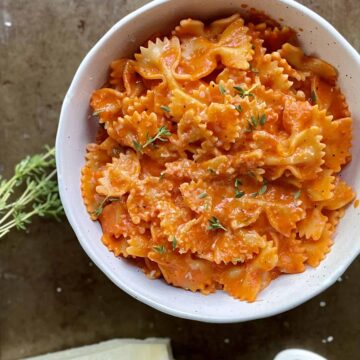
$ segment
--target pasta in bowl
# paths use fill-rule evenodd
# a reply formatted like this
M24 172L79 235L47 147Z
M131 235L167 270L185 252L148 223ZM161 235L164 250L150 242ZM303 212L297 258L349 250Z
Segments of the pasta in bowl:
M151 279L162 278L172 286L208 294L222 289L236 299L254 303L261 291L277 278L309 271L307 267L317 267L331 249L334 233L347 205L353 201L356 193L339 175L343 167L351 161L352 119L346 100L337 84L337 70L321 58L305 54L297 40L295 31L260 14L244 16L238 13L206 23L195 18L184 18L165 36L155 35L131 56L112 59L109 76L104 86L92 92L90 101L93 116L98 123L96 136L87 147L86 163L82 169L81 182L82 196L91 219L101 222L102 243L118 257L123 257L140 268Z

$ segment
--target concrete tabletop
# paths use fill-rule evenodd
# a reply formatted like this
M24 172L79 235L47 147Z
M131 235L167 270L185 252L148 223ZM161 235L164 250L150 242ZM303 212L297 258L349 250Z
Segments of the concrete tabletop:
M334 286L307 303L286 313L266 319L237 324L224 325L206 324L174 318L159 312L135 300L113 285L92 263L80 246L65 218L61 224L46 220L35 220L27 233L14 231L0 241L0 360L8 360L88 344L112 338L133 337L171 337L175 359L214 359L271 360L277 352L289 347L299 347L315 351L330 359L360 359L360 261L356 260L344 275ZM78 65L87 52L109 27L126 14L148 1L140 0L0 0L0 172L6 177L10 175L15 164L26 155L40 151L44 144L53 144L62 100ZM302 2L326 18L359 50L360 46L360 0L302 0Z

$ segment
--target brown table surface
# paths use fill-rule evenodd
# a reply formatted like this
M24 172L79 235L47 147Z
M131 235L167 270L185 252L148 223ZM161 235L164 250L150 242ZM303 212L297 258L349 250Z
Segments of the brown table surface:
M116 287L93 265L80 246L72 230L66 221L58 223L46 220L35 220L28 233L14 231L0 242L0 359L6 360L93 343L111 338L134 337L170 337L176 359L272 359L277 352L288 347L299 347L313 350L331 359L360 359L360 261L355 261L339 282L323 293L305 304L283 314L266 319L236 324L221 325L200 323L176 318L161 313L135 300ZM0 0L0 171L6 176L10 175L14 164L27 154L39 152L44 144L53 144L55 136L62 99L82 58L107 29L124 15L148 1L140 0ZM360 47L360 0L301 0L330 21L359 51ZM330 335L334 341L324 343ZM5 25L6 20L12 22L11 27ZM321 301L327 302L325 307L320 306Z

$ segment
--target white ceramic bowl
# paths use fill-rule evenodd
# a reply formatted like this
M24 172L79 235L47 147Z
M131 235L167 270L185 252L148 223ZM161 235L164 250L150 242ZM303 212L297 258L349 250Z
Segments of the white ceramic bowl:
M354 145L352 151L354 161L343 172L343 177L356 189L360 189L360 174L357 163L360 146L360 126L356 119L360 119L360 99L359 95L360 61L359 55L339 33L325 20L307 8L291 0L155 0L122 19L111 28L88 53L78 69L66 96L62 108L56 142L56 154L60 193L66 214L83 248L98 267L119 287L137 299L159 310L180 317L209 322L238 322L265 317L286 311L310 299L334 283L360 252L360 210L350 206L340 224L335 237L335 243L325 260L315 269L310 268L302 274L282 276L271 283L269 287L262 292L254 303L241 302L220 291L208 296L183 290L168 285L161 280L152 281L146 278L140 270L124 261L115 257L101 242L101 229L99 223L91 221L84 207L80 192L80 170L84 163L85 148L87 143L94 141L95 128L91 128L88 120L90 94L105 82L110 62L118 57L131 54L152 34L158 31L167 32L182 18L190 17L203 19L216 18L243 10L241 5L245 4L265 12L275 19L284 19L284 23L296 29L304 29L298 33L302 46L307 53L314 54L334 65L340 71L339 84L345 93L354 117Z

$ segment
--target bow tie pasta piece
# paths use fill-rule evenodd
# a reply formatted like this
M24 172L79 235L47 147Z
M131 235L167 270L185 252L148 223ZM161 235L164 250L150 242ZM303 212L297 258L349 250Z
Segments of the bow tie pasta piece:
M158 217L160 221L160 227L163 234L167 236L169 241L172 242L177 230L179 226L186 223L192 219L192 214L189 208L185 205L180 197L174 200L169 198L167 201L163 200L157 202L156 207L157 212L158 210Z
M253 52L251 45L251 38L248 34L248 29L241 18L231 23L223 32L219 37L218 41L213 42L204 37L190 37L182 39L181 50L182 55L176 75L177 79L197 80L206 76L216 69L217 65L217 57L219 57L223 65L232 68L241 69L245 70L249 68L249 62L252 58Z
M184 253L189 251L196 254L200 258L215 262L216 264L243 261L252 258L254 253L258 253L260 248L264 247L266 242L266 238L261 236L255 230L240 230L234 231L219 229L215 229L211 228L211 219L206 216L202 216L194 219L179 227L175 235L180 253Z
M326 145L325 150L325 157L324 155L325 166L337 172L341 171L341 167L349 161L352 136L352 118L344 118L333 121L331 116L327 116L325 110L319 110L317 105L312 108L312 115L313 123L320 127L322 130L323 138L322 142Z
M112 252L113 252L115 256L122 256L126 258L130 255L127 252L127 250L128 244L126 239L122 237L121 238L117 238L108 233L104 233L101 239L104 245Z
M348 185L338 177L336 177L335 183L335 187L333 191L333 196L329 199L321 202L321 206L329 210L337 210L347 205L348 204L355 198L355 194L351 187Z
M276 26L275 27L263 26L259 26L257 27L261 34L261 36L264 40L264 46L268 52L272 52L280 49L286 43L291 43L296 42L296 35L295 31L287 26L280 28Z
M339 88L323 80L319 76L314 76L311 81L311 93L313 98L312 100L318 105L320 110L326 109L328 115L332 115L335 120L352 116L351 115L344 95L341 92Z
M172 90L172 95L170 100L169 109L172 116L176 121L180 122L181 120L188 111L192 111L194 115L200 113L206 109L206 105L201 101L200 101L193 96L179 89Z
M102 150L99 145L95 144L89 144L87 147L86 162L85 166L81 169L81 187L82 197L87 210L93 220L96 220L98 216L96 212L97 209L104 199L104 197L96 192L96 188L99 184L99 180L102 174L102 170L111 159L106 150Z
M169 99L168 100L169 95L168 90L165 84L161 83L155 86L151 87L151 90L147 90L145 95L137 96L128 96L124 97L123 102L123 115L127 115L131 116L137 113L141 114L141 113L145 112L149 114L156 113L160 118L165 116L164 112L163 107L168 105Z
M143 47L140 48L141 52L140 54L135 54L136 63L135 64L135 68L138 73L146 79L158 79L167 83L170 88L174 88L178 87L174 77L175 70L179 63L181 56L181 52L179 39L176 37L172 37L169 41L168 37L163 40L157 39L156 42L149 41L147 48Z
M90 104L93 110L93 114L99 116L100 123L106 123L104 122L115 120L117 117L122 115L122 104L124 95L118 91L114 90L115 89L103 88L95 91L92 96Z
M229 25L240 18L240 14L236 14L222 19L216 20L206 27L204 23L198 20L190 19L192 18L181 20L180 25L175 28L173 35L180 37L198 37L200 36L205 37L211 40L215 40Z
M328 217L322 213L322 209L321 206L317 206L306 211L306 217L298 223L298 230L299 236L308 239L319 240L325 228L326 224L328 220Z
M277 147L275 152L264 153L264 163L272 180L280 177L285 171L289 171L294 176L299 179L306 180L314 179L321 170L321 166L324 162L323 158L325 154L324 151L325 146L322 142L321 129L314 126L299 133L294 133L289 139L282 141L278 141ZM260 140L265 134L259 132L253 136L255 141Z
M266 287L271 280L277 276L272 270L274 270L277 264L278 260L277 250L269 240L266 245L260 252L258 256L242 265L234 266L230 266L222 271L218 277L219 283L223 285L225 291L235 298L251 302L255 301L257 295L262 289Z
M99 184L96 188L97 193L109 197L120 197L130 191L135 185L138 180L140 172L140 163L138 158L134 152L129 150L126 154L120 154L119 158L113 158L111 163L107 164L103 170L102 175L99 180Z
M331 225L327 224L325 227L321 237L317 241L309 240L304 240L302 243L302 247L304 248L307 259L306 261L310 266L315 267L319 265L321 261L325 258L326 254L330 251L331 246L333 243L332 239L332 235L333 231L331 229Z
M315 202L327 200L333 198L333 191L335 188L335 177L333 174L332 170L326 169L320 173L316 179L311 181L307 182L305 186L307 194L311 200Z
M241 134L241 129L245 127L245 121L241 119L239 112L231 105L220 104L212 103L206 110L207 123L206 125L207 127L217 139L217 145L222 147L226 150L230 149L231 144L235 143L236 140L240 138Z
M243 189L245 194L240 198L225 199L215 207L215 215L226 215L226 219L225 224L234 229L243 227L255 222L261 213L265 213L270 224L274 229L285 236L289 236L292 230L296 229L296 224L305 217L305 212L301 206L301 200L295 199L292 191L283 189L268 183L265 193L259 194L253 191L249 191L247 186L242 185L241 189ZM257 189L253 187L252 189Z
M289 64L298 70L306 72L312 73L319 76L332 83L336 81L338 75L337 71L333 66L322 60L314 57L310 57L305 55L301 49L290 44L286 42L282 47L280 51L281 56L285 58Z
M305 77L303 73L299 72L288 63L286 59L282 58L279 52L275 51L276 52L270 53L272 61L275 61L279 67L283 68L283 73L287 75L291 78L300 82L305 80Z
M131 116L127 115L120 117L115 121L109 122L105 124L106 129L110 137L114 139L122 145L133 148L137 152L149 154L153 153L155 148L155 137L159 133L159 129L166 129L167 131L165 118L154 113L149 114L145 112L140 113L136 112ZM167 132L166 141L157 141L156 146L161 146L166 145L170 136ZM154 138L154 142L148 143L150 138Z
M148 222L155 218L158 212L157 206L157 202L166 199L170 199L173 187L172 183L166 180L160 181L155 177L148 177L136 183L130 191L127 201L127 205L130 216L134 224L139 224L141 220Z
M130 217L127 208L126 203L122 198L120 200L112 202L105 206L102 212L99 217L101 223L102 229L104 233L109 234L117 238L123 237L127 238L130 236L145 232L145 228L142 224L135 226Z
M293 233L288 237L283 236L280 234L272 232L271 234L278 253L278 258L277 269L282 273L300 273L305 271L305 262L307 258L304 247L302 245L302 240L296 239L296 235L297 234Z
M254 65L258 72L262 84L267 88L284 91L285 92L289 90L292 86L293 82L289 81L289 75L285 73L284 67L279 66L278 61L274 60L270 54L267 54L262 57L254 60Z
M190 254L181 255L177 253L172 253L166 252L162 254L156 252L152 252L148 255L150 259L158 264L163 275L167 282L176 286L193 291L200 291L204 294L208 294L214 292L216 289L216 284L213 278L213 265L209 262L205 260L193 258Z

